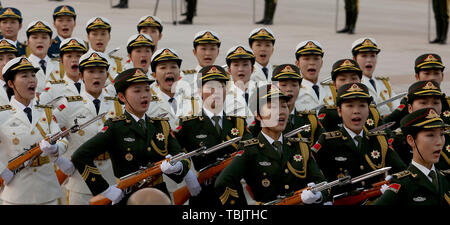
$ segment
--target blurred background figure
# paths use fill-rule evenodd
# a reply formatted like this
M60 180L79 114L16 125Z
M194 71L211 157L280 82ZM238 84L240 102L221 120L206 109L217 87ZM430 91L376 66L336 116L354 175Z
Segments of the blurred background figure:
M346 24L344 28L344 29L337 31L337 33L345 33L354 34L354 31L357 19L359 8L359 0L345 0L345 4Z
M128 8L128 0L120 0L120 2L116 5L111 7L114 8Z
M257 24L272 25L273 23L273 19L277 3L277 0L265 0L264 11L264 15L262 20L255 23Z
M193 22L193 18L196 14L196 12L197 0L186 0L187 6L187 11L182 15L186 15L186 18L183 20L178 22L181 24L192 24Z
M448 0L433 0L432 2L433 10L435 18L436 30L436 39L432 41L429 42L432 43L446 44L447 35L449 22L448 5Z

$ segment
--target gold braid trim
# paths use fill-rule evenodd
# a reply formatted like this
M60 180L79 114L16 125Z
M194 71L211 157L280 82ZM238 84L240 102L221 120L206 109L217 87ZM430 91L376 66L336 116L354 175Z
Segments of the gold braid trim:
M309 153L308 148L309 150L309 145L303 142L300 142L299 145L300 150L303 157L303 170L300 171L295 169L290 163L291 162L287 162L287 166L290 172L295 176L299 178L304 179L307 175L307 163L309 159Z
M387 142L385 138L386 137L379 135L381 136L377 136L378 142L380 143L381 149L382 163L377 166L374 164L372 162L367 154L366 153L365 158L368 163L373 170L376 170L385 167L385 159L387 154L388 146Z
M450 197L446 194L445 193L444 197L447 203L450 205Z
M450 165L450 160L448 156L443 152L445 151L441 151L441 156L444 158L448 165Z
M238 136L241 137L243 136L244 130L245 129L244 126L244 119L242 118L236 118L236 128L237 128L239 132ZM232 145L237 151L238 149L238 144L234 143L232 143ZM227 141L231 139L228 135L226 137Z
M51 133L50 127L52 120L52 108L44 108L44 111L46 115L48 126L48 133Z
M99 168L88 166L90 165L86 165L84 170L82 174L81 173L82 178L86 181L90 173L97 174L97 175L101 175L101 174L98 169Z
M114 103L115 111L117 116L119 116L123 114L122 107L118 100L115 100Z
M117 71L118 73L122 72L122 65L121 58L117 57L112 57L114 60L117 66Z
M42 127L39 123L38 121L36 124L37 129L38 129L41 135L44 139L46 138L46 134Z
M317 119L316 115L314 114L309 114L308 117L309 120L311 125L310 133L311 133L310 139L310 143L309 143L311 146L315 143L313 143L315 131L316 131L318 122Z
M152 138L151 143L151 145L154 150L159 154L162 156L166 156L168 153L168 137L170 133L170 126L168 122L163 120L162 119L161 123L163 131L164 139L164 149L162 150L157 147Z
M238 192L235 190L228 187L227 186L224 192L220 197L220 200L223 206L226 203L230 195L236 198L239 198Z
M377 107L373 107L369 106L369 109L371 113L373 116L374 123L374 127L378 127L378 123L380 118L380 116L376 108Z

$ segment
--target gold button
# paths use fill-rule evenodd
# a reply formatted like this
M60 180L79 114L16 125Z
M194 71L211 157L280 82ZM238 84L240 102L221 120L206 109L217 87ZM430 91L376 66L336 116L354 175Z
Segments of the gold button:
M33 129L31 132L31 135L34 135L35 133Z
M151 151L151 148L149 147L148 146L147 151Z
M364 187L365 185L365 181L362 181L361 183Z
M289 189L289 185L285 184L287 185L284 186L286 190Z
M343 169L341 168L338 169L341 171L343 171Z
M263 172L263 176L266 176L267 175L266 172Z
M127 151L131 151L131 149L129 148L127 148Z
M288 174L289 172L289 170L287 169L285 169L285 173Z
M362 164L360 167L361 170L364 170L364 166Z

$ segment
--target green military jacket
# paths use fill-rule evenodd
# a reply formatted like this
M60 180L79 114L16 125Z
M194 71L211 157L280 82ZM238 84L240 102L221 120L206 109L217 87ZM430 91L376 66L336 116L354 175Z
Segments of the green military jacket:
M373 204L376 205L407 205L411 206L416 205L450 205L450 183L438 169L437 174L439 190L437 190L427 177L427 175L423 174L418 168L411 164L410 164L407 170L394 174L389 187Z
M288 122L284 131L283 130L283 134L287 133L295 129L305 125L311 125L310 128L300 132L294 137L304 138L308 138L309 145L312 146L318 139L321 133L325 132L322 125L318 120L316 115L316 111L312 110L298 111L294 108L294 113L289 115ZM261 130L260 125L255 122L249 126L249 129L255 138Z
M354 141L344 127L338 130L324 133L320 136L319 140L311 149L316 160L319 166L323 172L327 180L335 180L349 174L352 178L384 167L392 167L389 173L394 173L404 170L406 166L395 151L389 146L384 132L369 133L364 129L360 152ZM331 192L333 195L353 190L360 187L370 188L372 184L384 179L380 176L376 176L356 184L332 188Z
M139 125L131 115L126 110L123 115L107 120L102 131L79 147L72 156L72 161L75 167L80 173L94 196L106 190L109 186L103 178L94 163L94 159L102 153L108 152L111 158L114 174L118 178L139 170L141 166L146 166L150 163L161 161L169 154L173 156L182 152L181 147L171 133L167 119L159 118L152 118L145 116L146 126L146 133ZM173 174L167 175L176 182L180 183L190 168L190 160L182 160L183 168L182 173L178 175Z
M309 182L319 183L326 180L314 159L311 155L307 141L299 138L288 138L283 140L283 152L282 157L260 132L257 137L240 143L241 150L227 167L222 172L217 179L215 185L216 192L220 198L222 205L246 205L247 203L242 190L241 179L243 178L249 186L256 202L267 202L277 199L277 195L287 195L301 189L305 188ZM328 195L328 190L322 192L322 201L325 201Z
M242 137L241 141L252 138L252 136L248 130L244 117L228 116L223 113L222 122L222 129L220 135L217 131L213 124L213 121L203 112L202 116L198 116L180 117L180 125L177 129L175 135L177 139L183 146L187 152L193 151L203 146L209 147L208 148L239 136ZM238 150L238 141L230 146L221 149L209 154L193 157L192 159L194 166L197 171L207 166L217 162L217 158L223 158L228 156Z
M338 125L343 123L341 117L339 117L337 110L337 106L335 105L327 105L325 106L320 109L318 114L318 118L324 129L324 130L328 132L338 130L340 126ZM370 104L372 105L369 105L369 115L367 120L365 126L368 130L378 127L378 126L380 122L380 115L374 104Z

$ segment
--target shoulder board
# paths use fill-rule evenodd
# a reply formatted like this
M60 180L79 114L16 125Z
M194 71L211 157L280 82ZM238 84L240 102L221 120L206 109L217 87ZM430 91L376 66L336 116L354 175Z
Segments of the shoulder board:
M60 62L60 58L58 57L56 58L51 58L51 61L54 61L59 63Z
M70 102L78 101L82 101L84 99L80 96L66 96L67 101Z
M189 70L183 70L183 73L186 74L195 74L197 71L195 69L191 69Z
M240 141L240 144L243 144L244 148L245 147L257 144L259 143L259 140L257 138L253 138L248 140L242 141Z
M154 120L167 121L170 119L166 117L150 117L150 120Z
M379 130L381 131L369 132L368 131L367 136L376 136L383 135L381 136L387 135L385 131L383 130Z
M152 95L152 99L149 101L154 102L156 101L157 103L159 100L158 96Z
M304 111L299 111L298 112L297 111L298 115L305 114L316 114L317 113L316 110L302 110Z
M412 175L412 174L409 170L405 170L394 174L392 174L392 176L398 179L400 179L404 177L406 177L410 175Z
M114 101L119 99L117 97L109 96L105 96L104 99L107 100L113 100Z
M446 169L448 170L438 170L442 173L441 174L445 176L446 175L450 175L450 169Z
M325 135L325 139L331 139L338 138L343 136L341 131L330 131L332 132L328 132L322 133Z
M308 143L310 142L309 138L301 138L295 137L297 138L288 138L288 141L291 142L301 142Z
M325 105L325 108L328 109L337 109L337 106L335 105Z
M114 122L121 121L126 119L126 116L124 115L120 115L122 116L117 116L113 118L111 118L111 121Z
M48 81L52 84L64 84L65 82L65 80L50 80Z
M184 122L198 118L200 116L187 116L183 117L180 117L181 121Z
M384 80L389 81L389 77L387 77L375 76L375 79L380 80Z
M0 106L0 111L2 111L11 110L12 108L12 106L10 105L4 105Z
M120 60L124 59L122 57L111 55L110 57L114 59Z
M319 83L322 85L330 86L333 85L332 80L326 80L328 81L323 81Z
M374 108L376 108L376 105L374 104L370 104L369 107Z
M42 108L52 108L52 105L48 105L36 104L35 107Z

